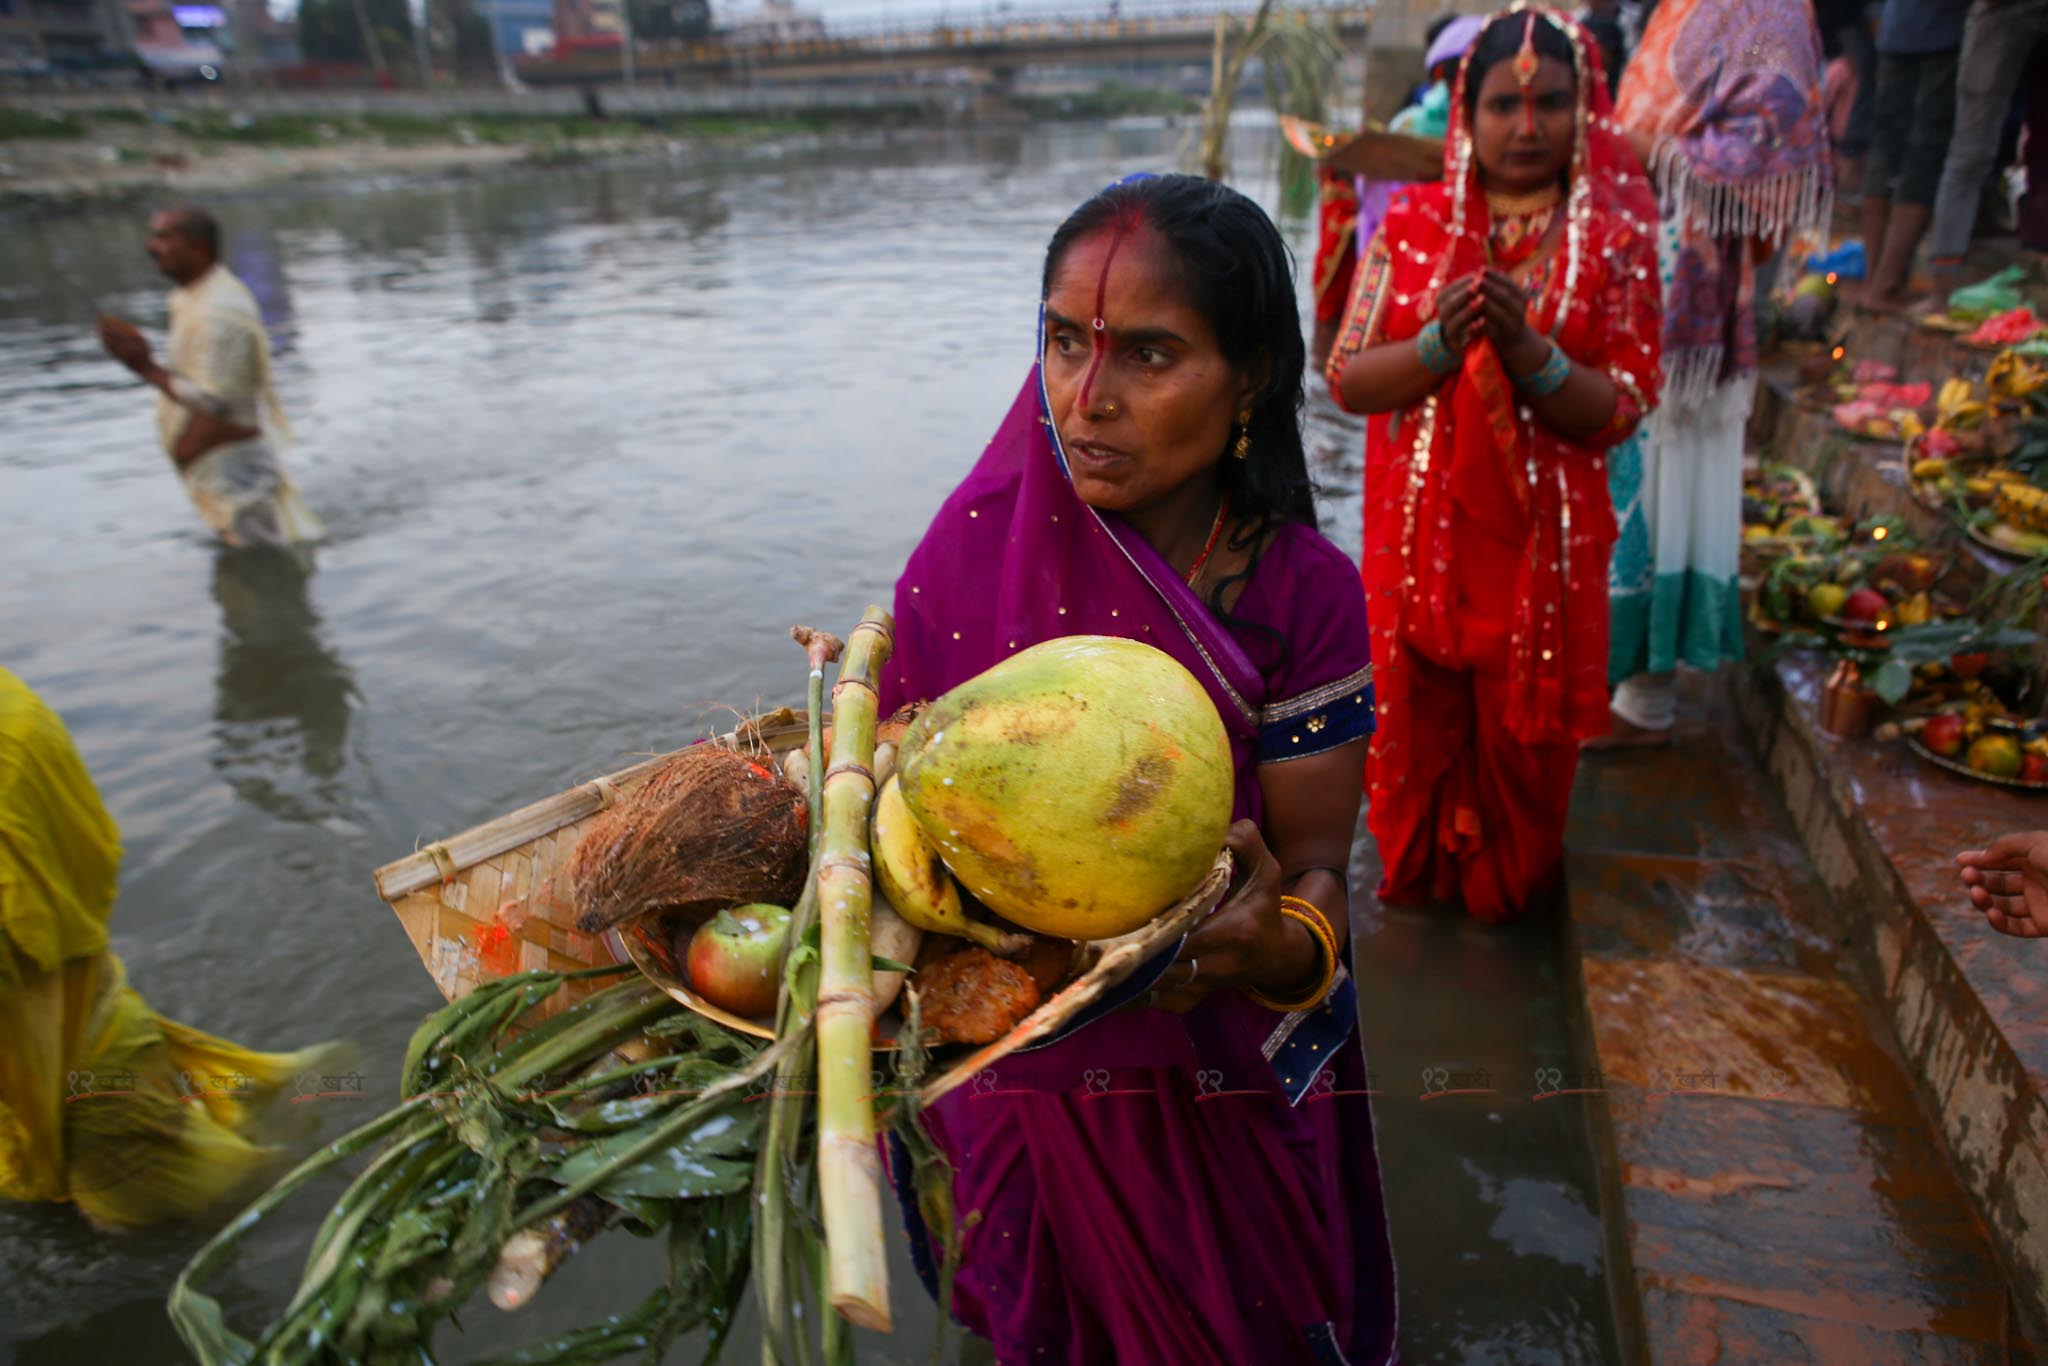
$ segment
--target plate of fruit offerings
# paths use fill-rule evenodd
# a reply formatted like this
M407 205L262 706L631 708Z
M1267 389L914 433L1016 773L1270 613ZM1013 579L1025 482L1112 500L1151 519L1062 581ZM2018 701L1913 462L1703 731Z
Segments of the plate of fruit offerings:
M2020 718L2014 704L2028 696L2031 678L2009 649L1958 652L1946 658L1926 661L1914 666L1911 687L1897 705L1905 715L1925 716L1971 706L1980 708L1983 716L2017 722Z
M1822 505L1816 484L1810 475L1795 466L1772 463L1751 465L1745 472L1742 494L1744 522L1774 529L1792 517L1821 513Z
M2021 724L1987 714L1981 708L1968 707L1904 721L1898 727L1909 748L1922 759L1957 774L1988 784L2034 792L2048 792L2048 722L2037 721Z
M1975 331L1982 324L1980 319L1957 317L1946 312L1931 312L1915 316L1915 321L1918 326L1930 331L1959 336Z
M1961 341L1963 345L1976 349L1999 350L2040 337L2048 328L2030 307L2022 306L1985 319Z
M1227 894L1232 862L1222 847L1231 809L1233 771L1223 723L1199 683L1168 655L1137 642L1077 635L1023 650L914 713L870 723L872 810L854 847L873 876L868 934L873 962L870 1011L876 1047L892 1048L902 1024L906 983L917 990L923 1045L948 1049L928 1096L957 1084L966 1065L1049 1043L1127 1003L1156 983L1188 930ZM814 772L807 733L783 717L729 746L687 749L581 833L566 873L581 908L578 923L678 1003L736 1033L771 1040L794 914L789 870L804 867L806 805ZM677 839L702 831L692 869L718 864L718 886L677 886ZM833 758L822 789L829 824L835 775L845 770L834 726L824 726L818 743ZM1134 781L1147 798L1130 810ZM831 906L820 874L818 903Z
M1950 513L1960 507L1977 508L1989 506L2000 480L1993 475L1999 468L1988 451L1969 452L1952 442L1932 441L1940 432L1932 432L1908 447L1906 461L1909 483L1915 501L1930 511Z
M1924 431L1928 423L1920 411L1932 402L1934 395L1933 385L1924 382L1908 384L1870 382L1858 386L1855 395L1832 408L1832 418L1839 428L1862 440L1897 441Z
M1979 506L1964 525L1971 539L2005 556L2029 560L2048 553L2048 490L2027 482L2019 472L2008 469L1994 471L1988 476L1992 489L1988 506Z

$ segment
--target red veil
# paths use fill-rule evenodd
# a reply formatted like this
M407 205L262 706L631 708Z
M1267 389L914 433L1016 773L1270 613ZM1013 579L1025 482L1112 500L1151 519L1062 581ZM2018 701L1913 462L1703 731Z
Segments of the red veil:
M1567 35L1577 55L1579 109L1561 244L1531 305L1531 320L1579 363L1605 370L1623 394L1611 427L1586 442L1560 436L1520 405L1490 341L1468 347L1463 367L1420 404L1373 418L1368 427L1364 567L1376 660L1391 660L1403 640L1438 658L1453 656L1459 626L1451 573L1453 505L1493 523L1509 541L1527 544L1514 571L1506 729L1525 744L1565 743L1607 731L1607 567L1616 531L1607 490L1604 449L1625 439L1659 394L1660 289L1656 255L1657 209L1640 164L1615 125L1597 47L1579 25L1550 10L1523 10ZM1331 383L1361 346L1412 338L1432 319L1442 286L1489 263L1490 216L1474 154L1462 66L1454 91L1443 183L1411 188L1394 201L1360 275L1345 335L1328 362ZM1381 672L1379 745L1403 741L1414 711Z

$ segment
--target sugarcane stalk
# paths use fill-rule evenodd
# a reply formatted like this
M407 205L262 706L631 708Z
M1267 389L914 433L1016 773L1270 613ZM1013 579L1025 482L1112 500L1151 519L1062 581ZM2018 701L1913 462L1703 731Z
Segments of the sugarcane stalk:
M893 618L881 607L870 607L850 638L833 693L834 737L823 797L823 825L816 881L821 933L816 1021L818 1073L818 1182L827 1253L827 1293L833 1309L854 1324L881 1332L891 1329L880 1173L872 1090L873 968L870 937L872 890L868 827L875 789L872 770L878 714L877 677L893 646Z
M810 670L807 689L808 767L807 795L811 855L814 861L821 833L823 789L825 773L822 726L824 666L839 659L845 645L837 637L799 624L791 630L792 639L805 648Z
M785 1173L793 1163L802 1127L804 1053L792 1050L779 1067L769 1102L769 1119L757 1165L758 1220L752 1250L757 1297L763 1312L762 1360L765 1366L809 1358L807 1339L788 1333L792 1322L788 1244L793 1234L790 1218L790 1189ZM806 785L810 813L811 865L785 941L791 954L807 942L816 911L817 853L821 836L825 758L823 741L824 667L837 659L844 647L838 637L799 625L790 634L805 649L808 666L807 707L809 780ZM809 1019L815 1007L818 971L815 958L787 958L778 997L777 1035L786 1038L797 1021Z

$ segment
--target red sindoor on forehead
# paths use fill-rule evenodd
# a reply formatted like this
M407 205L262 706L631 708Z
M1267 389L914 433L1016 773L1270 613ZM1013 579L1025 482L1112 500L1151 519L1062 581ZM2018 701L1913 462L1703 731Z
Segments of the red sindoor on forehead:
M1134 214L1119 214L1112 226L1112 235L1100 271L1091 332L1091 359L1079 389L1079 400L1085 408L1091 401L1092 386L1107 351L1107 331L1104 313L1107 279L1120 246L1131 227Z

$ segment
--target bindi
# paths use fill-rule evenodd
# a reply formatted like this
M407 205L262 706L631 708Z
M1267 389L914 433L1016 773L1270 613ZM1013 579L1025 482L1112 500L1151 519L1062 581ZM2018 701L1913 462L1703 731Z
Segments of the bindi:
M1099 275L1094 312L1091 322L1091 359L1082 379L1079 390L1079 399L1084 408L1089 404L1092 386L1107 352L1108 339L1104 311L1107 280L1114 260L1127 231L1126 225L1119 221L1115 226Z
M1540 58L1535 48L1533 35L1536 16L1532 11L1526 18L1521 48L1513 60L1512 71L1520 89L1525 133L1533 137L1537 133L1536 108L1533 84L1540 67Z

